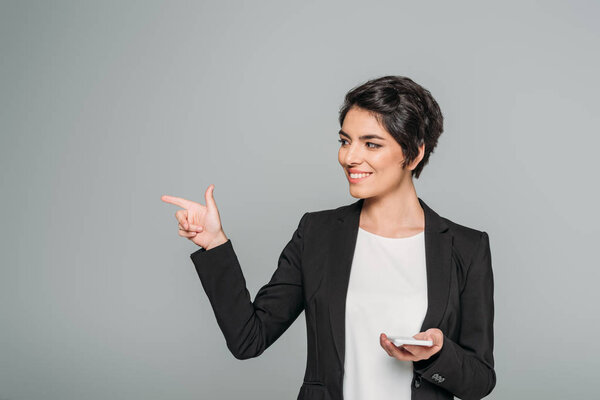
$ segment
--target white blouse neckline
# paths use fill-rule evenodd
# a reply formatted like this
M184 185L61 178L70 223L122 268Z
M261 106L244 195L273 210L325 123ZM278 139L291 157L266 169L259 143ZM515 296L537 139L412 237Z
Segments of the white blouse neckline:
M417 238L424 234L424 230L414 235L406 237L400 238L392 238L379 235L370 232L365 230L359 226L359 230L367 234L381 239L394 241L401 240L408 240L412 239Z

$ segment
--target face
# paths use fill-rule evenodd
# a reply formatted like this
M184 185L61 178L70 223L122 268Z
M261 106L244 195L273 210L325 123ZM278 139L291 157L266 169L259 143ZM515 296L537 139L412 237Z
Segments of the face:
M339 134L341 144L338 155L338 161L344 170L350 186L350 194L356 198L367 198L386 195L398 191L408 183L412 183L411 171L416 167L422 158L424 146L421 146L419 157L403 169L402 164L404 157L402 149L396 140L382 127L374 116L368 111L354 106L347 113ZM360 174L355 178L350 177L353 172L360 173L364 172L369 175Z

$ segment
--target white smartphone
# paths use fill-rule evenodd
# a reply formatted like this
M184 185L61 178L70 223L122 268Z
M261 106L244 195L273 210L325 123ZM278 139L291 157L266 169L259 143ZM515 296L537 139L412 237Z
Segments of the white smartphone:
M409 337L392 336L388 336L388 339L397 346L406 345L430 346L434 343L430 340L419 340Z

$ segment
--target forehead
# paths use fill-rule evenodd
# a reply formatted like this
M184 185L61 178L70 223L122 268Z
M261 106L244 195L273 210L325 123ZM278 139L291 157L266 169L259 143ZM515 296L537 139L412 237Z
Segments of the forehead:
M391 136L380 124L376 117L369 111L356 107L352 107L346 114L342 127L339 133L344 136L357 137L361 139L369 139L378 138L383 139L391 137Z

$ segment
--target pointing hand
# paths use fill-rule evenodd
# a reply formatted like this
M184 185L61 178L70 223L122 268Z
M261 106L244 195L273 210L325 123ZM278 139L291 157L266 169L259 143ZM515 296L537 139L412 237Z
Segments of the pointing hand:
M228 239L223 231L217 206L213 196L214 185L210 184L205 193L206 206L192 201L177 197L165 195L161 196L162 201L176 205L182 208L174 214L179 223L179 236L186 237L196 244L208 250L221 244L225 243Z

